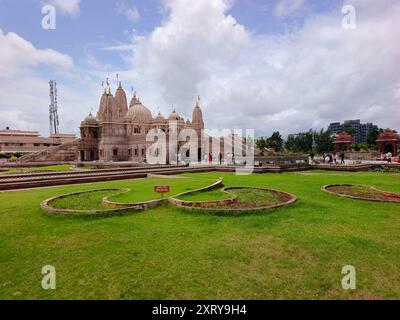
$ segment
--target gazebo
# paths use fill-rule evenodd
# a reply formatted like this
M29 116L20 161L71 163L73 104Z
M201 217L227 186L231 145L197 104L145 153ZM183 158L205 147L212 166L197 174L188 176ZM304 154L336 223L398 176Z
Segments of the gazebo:
M347 151L350 150L350 147L353 142L352 136L345 132L343 132L339 134L333 142L334 146L335 152L343 151Z
M385 129L383 133L381 133L376 141L379 147L379 149L382 154L384 153L391 152L393 156L397 156L398 152L397 153L398 148L399 136L392 130L388 128L389 129Z

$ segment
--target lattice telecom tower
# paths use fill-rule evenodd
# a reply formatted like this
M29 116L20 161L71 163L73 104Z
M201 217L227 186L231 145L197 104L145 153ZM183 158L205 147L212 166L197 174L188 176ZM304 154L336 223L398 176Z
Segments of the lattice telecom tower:
M51 79L49 83L50 87L50 97L49 114L50 130L50 134L58 134L59 132L59 120L58 113L57 96L57 92L56 81Z

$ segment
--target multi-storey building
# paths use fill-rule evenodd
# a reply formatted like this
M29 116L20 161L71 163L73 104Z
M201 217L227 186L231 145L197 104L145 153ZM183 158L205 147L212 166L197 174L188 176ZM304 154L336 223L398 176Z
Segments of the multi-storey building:
M373 127L373 123L370 123L362 124L360 120L358 119L356 120L346 120L342 123L338 122L331 123L328 128L328 130L332 132L333 134L337 135L339 134L347 128L349 129L353 129L352 138L353 136L353 141L356 143L366 143L367 141L367 137L369 130Z

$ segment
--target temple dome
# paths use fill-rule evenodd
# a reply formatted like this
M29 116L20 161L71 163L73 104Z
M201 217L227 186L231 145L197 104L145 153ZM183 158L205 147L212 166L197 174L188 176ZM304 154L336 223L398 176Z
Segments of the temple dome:
M161 115L160 111L157 116L154 120L157 121L163 121L166 119Z
M170 115L168 119L171 120L179 120L181 119L179 115L175 110L174 108L173 111Z
M89 113L89 115L83 120L81 124L84 125L98 125L98 121L97 120L92 114L93 113Z
M139 98L136 97L136 95L132 98L129 109L126 115L127 120L129 120L139 122L151 122L153 118L151 113L149 109L140 102Z

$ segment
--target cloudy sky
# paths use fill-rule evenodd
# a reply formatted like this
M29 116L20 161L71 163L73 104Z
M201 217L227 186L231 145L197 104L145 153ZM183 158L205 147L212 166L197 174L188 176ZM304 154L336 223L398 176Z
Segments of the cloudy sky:
M400 130L400 0L320 0L148 0L144 1L122 0L0 0L0 128L39 130L44 135L48 135L48 79L57 79L58 85L61 130L66 133L78 133L79 122L91 111L97 112L102 82L107 76L115 90L117 72L130 98L132 86L143 102L156 114L158 107L166 117L172 110L172 104L184 118L190 117L197 95L201 95L201 104L207 128L254 128L257 135L267 135L278 129L285 135L303 130L326 128L330 122L348 119L359 119ZM42 7L49 4L56 8L56 30L42 29ZM349 29L349 16L344 17L342 9L345 4L355 7L356 21L355 29Z

